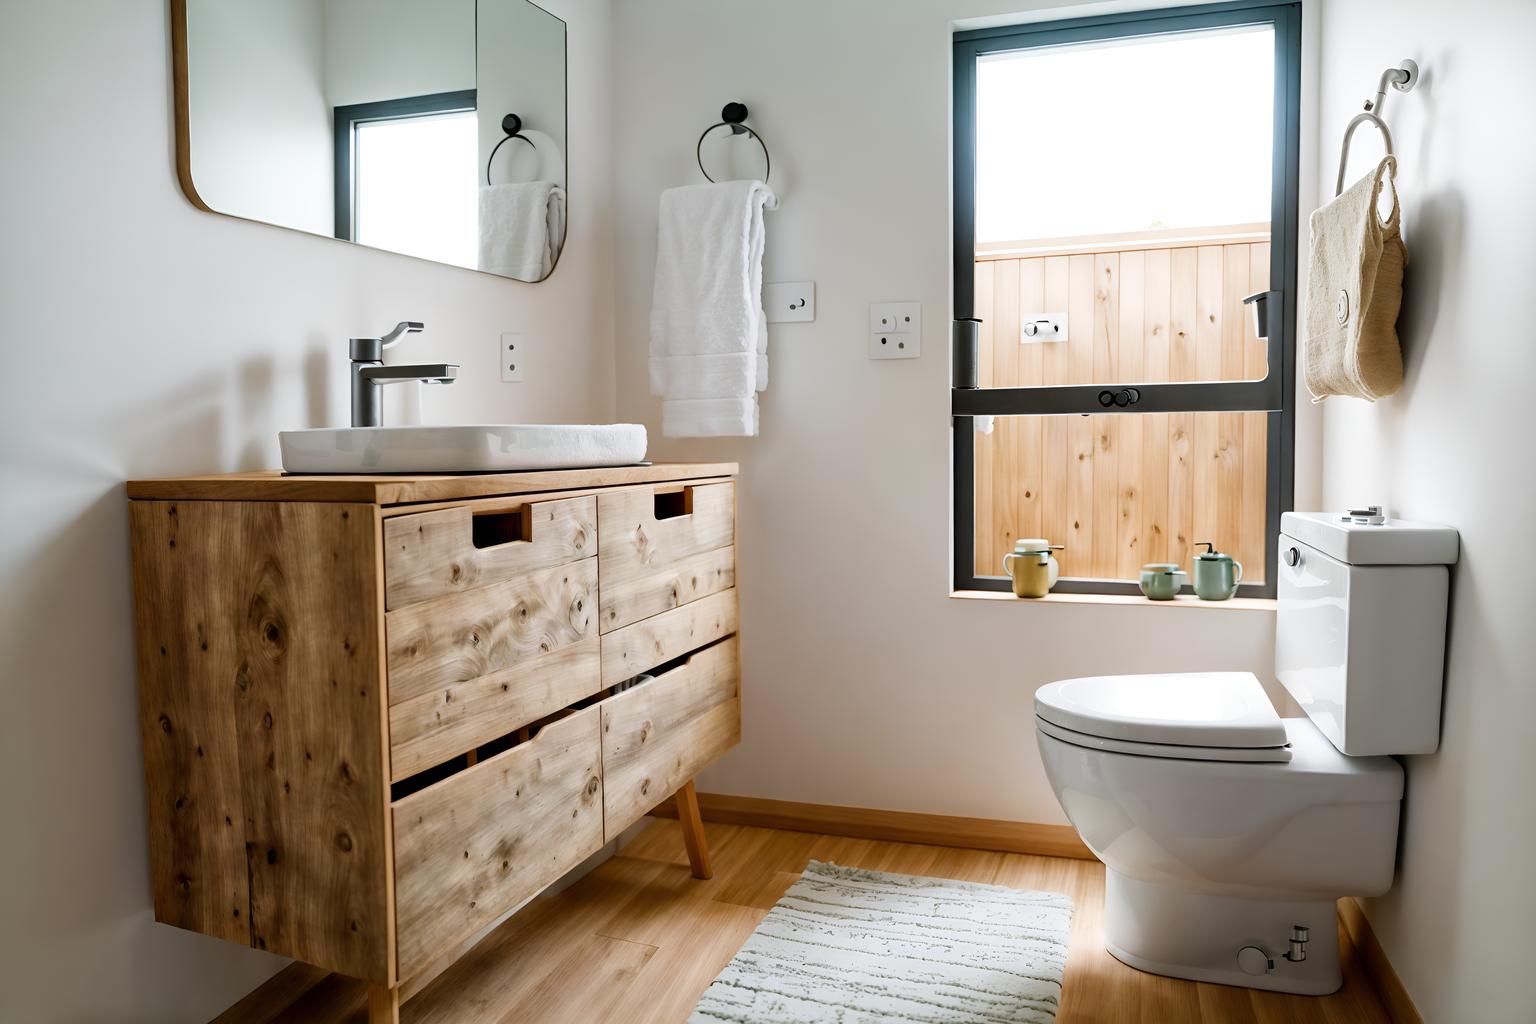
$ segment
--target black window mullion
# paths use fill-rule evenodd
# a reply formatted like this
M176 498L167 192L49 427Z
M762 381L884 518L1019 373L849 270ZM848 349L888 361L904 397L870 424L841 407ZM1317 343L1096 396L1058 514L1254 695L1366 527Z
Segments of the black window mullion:
M1216 382L1062 385L1003 388L952 389L952 414L958 416L1064 415L1069 414L1147 414L1151 413L1281 411L1282 397L1279 373L1260 381ZM1137 396L1133 404L1123 406L1103 403L1106 392L1111 395L1132 388Z
M953 127L953 144L954 240L953 263L954 290L953 315L955 319L974 318L975 242L976 158L975 119L976 59L979 54L978 44L957 42L955 44L953 75L953 97L955 116Z

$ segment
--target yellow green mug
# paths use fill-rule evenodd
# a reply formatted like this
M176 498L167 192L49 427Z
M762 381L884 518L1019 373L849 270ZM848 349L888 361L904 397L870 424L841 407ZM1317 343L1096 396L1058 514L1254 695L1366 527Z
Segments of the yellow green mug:
M1045 538L1024 538L1017 540L1014 551L1003 557L1003 571L1011 578L1014 595L1023 598L1037 598L1046 596L1059 578L1059 564L1050 552L1061 549L1063 545L1052 545Z

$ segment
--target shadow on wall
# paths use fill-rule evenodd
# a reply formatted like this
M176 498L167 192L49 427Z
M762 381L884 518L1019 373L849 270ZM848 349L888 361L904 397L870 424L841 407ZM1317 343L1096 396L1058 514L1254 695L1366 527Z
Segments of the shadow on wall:
M8 479L50 481L46 491L18 490L13 511L29 518L30 543L7 568L4 663L8 724L26 735L6 738L0 757L15 780L9 812L21 826L7 831L8 870L26 883L7 887L3 917L20 923L17 935L70 936L68 958L42 947L14 951L11 966L43 977L34 992L52 987L51 1008L63 1020L89 999L71 986L82 960L93 963L91 987L122 993L138 991L145 979L175 977L185 961L202 964L203 982L175 992L158 991L124 1003L118 1021L140 1020L145 1007L175 1008L175 1019L202 1019L223 1008L204 1005L209 998L228 1002L261 983L285 962L276 957L153 922L133 628L128 512L123 479L213 467L264 468L271 466L277 425L301 417L314 426L327 423L335 347L315 337L298 366L261 354L227 373L209 373L113 409L80 405L68 431L37 433L6 467ZM38 1007L18 1007L0 990L0 1019L23 1019Z
M306 424L311 427L323 427L332 425L328 417L329 409L328 397L332 354L322 341L312 336L310 340L311 346L304 357L303 372L306 388Z
M74 936L67 964L40 948L24 958L57 988L56 1019L71 1019L71 984L84 981L78 973L82 958L92 963L90 986L127 993L142 985L142 979L172 977L188 956L196 956L208 984L177 993L158 992L146 1003L179 1009L187 1020L207 1013L209 992L250 990L283 965L279 958L154 923L149 885L142 760L134 660L126 501L115 471L107 484L98 466L76 474L95 478L95 495L72 520L62 520L11 574L18 586L9 596L15 616L10 624L20 637L73 637L65 643L16 645L18 661L7 670L7 714L26 724L30 757L20 776L27 783L13 787L11 813L26 825L8 830L12 870L26 883L9 886L7 919L21 922L23 931ZM210 462L218 456L218 419L201 415L179 424ZM131 1000L118 1020L141 1020Z
M247 471L272 468L271 448L279 428L275 407L280 396L275 361L268 355L245 360L237 372L237 394L238 422L246 439L235 459L236 470ZM337 358L335 344L326 345L323 336L311 335L306 341L308 347L299 372L299 384L303 391L306 427L338 426L330 421L329 389L332 361Z
M1464 201L1459 192L1446 189L1415 203L1405 197L1405 212L1412 210L1411 226L1406 224L1404 234L1409 253L1403 284L1403 304L1397 325L1405 364L1405 376L1402 399L1410 400L1431 339L1439 325L1441 299L1454 285L1451 276L1461 262L1464 222ZM1455 342L1454 325L1448 325L1439 332L1447 342Z
M1467 854L1481 842L1474 816L1478 801L1466 799L1465 794L1501 794L1510 788L1505 767L1494 759L1467 757L1485 739L1474 732L1475 723L1488 721L1498 708L1517 706L1521 695L1508 691L1526 686L1526 674L1514 671L1504 653L1507 640L1495 630L1477 581L1485 566L1463 532L1458 560L1451 575L1440 743L1437 753L1402 757L1407 777L1402 805L1393 888L1381 896L1362 901L1378 933L1434 923L1437 947L1453 958L1467 945L1467 915L1458 911L1466 893L1444 880L1464 878L1467 865L1482 859ZM1461 837L1454 845L1425 841L1428 834ZM1497 557L1485 565L1495 577L1508 568ZM1407 909L1414 919L1405 921L1402 900L1411 891L1416 904ZM1480 668L1476 674L1452 667L1475 658ZM1430 848L1428 856L1416 862L1412 851Z
M1403 232L1409 255L1403 282L1403 304L1398 323L1398 333L1403 352L1405 375L1400 404L1392 403L1390 415L1396 420L1407 414L1404 406L1411 400L1431 337L1438 323L1442 295L1449 293L1451 269L1460 265L1464 230L1465 200L1456 190L1444 189L1422 197L1403 195ZM1436 79L1450 65L1450 55L1443 53L1421 63L1423 69L1413 94L1419 121L1416 150L1411 158L1405 157L1416 170L1415 179L1428 180L1436 159L1434 140L1438 120L1436 116Z

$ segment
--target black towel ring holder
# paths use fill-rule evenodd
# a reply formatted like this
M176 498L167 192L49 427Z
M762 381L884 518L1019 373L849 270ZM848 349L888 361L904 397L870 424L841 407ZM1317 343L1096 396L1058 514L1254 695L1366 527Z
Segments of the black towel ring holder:
M506 136L495 145L488 158L486 168L486 180L487 186L491 186L491 165L498 150L507 142L513 139L521 140L536 150L536 144L521 133L522 123L520 116L514 113L508 113L503 118L501 124Z
M702 143L711 132L720 127L729 127L733 135L747 134L751 136L763 150L765 162L765 172L762 179L766 185L771 173L771 159L767 146L759 133L743 123L748 115L748 109L744 104L734 101L725 105L721 113L722 120L710 126L700 135L696 148L696 161L701 172L711 183L716 182L702 164Z

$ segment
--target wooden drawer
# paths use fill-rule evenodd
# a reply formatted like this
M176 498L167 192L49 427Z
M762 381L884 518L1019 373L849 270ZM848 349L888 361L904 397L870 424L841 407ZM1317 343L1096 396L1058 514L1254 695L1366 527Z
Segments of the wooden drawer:
M594 706L548 725L530 740L393 804L393 818L398 977L409 978L477 930L552 883L603 845L602 763L599 708Z
M601 583L601 632L606 633L735 586L734 515L734 485L730 482L695 485L662 485L604 493L598 496L599 560Z
M596 624L597 558L589 559L525 573L515 579L411 604L386 613L386 656L392 780L398 780L554 712L601 689Z
M693 654L686 662L651 681L607 699L598 706L602 713L605 836L609 841L740 740L739 670L737 641L735 636Z
M504 501L474 502L452 508L388 518L384 523L385 601L390 610L514 579L531 571L557 566L592 556L596 547L596 497L588 496L510 506Z
M625 627L603 636L601 651L602 687L610 686L732 634L737 631L737 593L731 589Z

